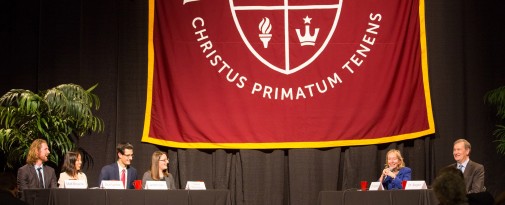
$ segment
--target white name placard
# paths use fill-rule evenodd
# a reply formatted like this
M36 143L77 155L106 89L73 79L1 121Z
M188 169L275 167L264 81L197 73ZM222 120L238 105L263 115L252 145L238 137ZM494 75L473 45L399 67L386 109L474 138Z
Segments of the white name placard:
M113 180L102 180L100 186L100 188L107 189L125 189L121 181Z
M86 189L87 187L87 183L85 181L81 180L65 180L64 183L64 188L82 189Z
M419 180L421 181L407 181L407 183L405 189L406 190L414 190L427 189L427 186L424 180Z
M168 188L166 182L167 181L146 181L146 183L144 189L157 190L168 190Z
M185 189L188 190L206 190L205 183L202 181L187 181L187 183Z
M371 182L369 189L371 191L373 191L384 190L383 186L381 182Z

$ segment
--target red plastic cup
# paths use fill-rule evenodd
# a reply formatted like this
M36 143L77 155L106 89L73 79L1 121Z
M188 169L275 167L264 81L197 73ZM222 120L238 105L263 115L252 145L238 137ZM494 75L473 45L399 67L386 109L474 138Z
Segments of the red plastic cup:
M360 182L361 188L362 191L366 191L368 186L368 182L366 181L362 181Z
M136 190L141 190L142 188L142 180L134 180L133 184Z
M407 180L403 180L402 183L402 188L405 189L406 188Z

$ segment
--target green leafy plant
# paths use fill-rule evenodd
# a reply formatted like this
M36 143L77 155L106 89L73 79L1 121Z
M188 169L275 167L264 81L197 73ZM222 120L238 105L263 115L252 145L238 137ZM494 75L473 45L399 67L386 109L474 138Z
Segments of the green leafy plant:
M82 137L93 132L103 132L104 124L103 120L93 115L92 109L98 110L100 103L98 96L91 92L97 87L97 84L86 90L79 85L71 84L63 84L47 90L42 91L37 94L29 90L17 89L13 89L4 94L0 99L0 151L6 163L6 168L13 168L24 163L28 149L33 140L39 138L45 139L48 143L49 148L52 153L49 156L50 163L57 165L67 152L76 149L76 142Z
M505 86L503 86L496 89L489 91L485 96L485 101L492 105L496 106L497 113L496 115L500 118L500 122L496 126L496 128L493 134L497 139L496 142L498 143L497 146L497 152L505 155Z

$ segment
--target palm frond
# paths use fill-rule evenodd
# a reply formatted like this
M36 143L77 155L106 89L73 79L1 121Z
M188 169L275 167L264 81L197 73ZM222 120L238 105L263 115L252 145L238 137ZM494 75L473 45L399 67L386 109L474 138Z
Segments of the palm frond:
M501 123L497 125L495 130L492 134L498 139L494 141L497 143L497 152L505 155L505 125L502 124L505 119L505 86L504 86L497 88L486 93L484 97L485 101L486 102L496 107L496 114L500 119Z
M505 125L498 125L495 127L497 127L495 131L493 132L493 136L494 134L496 138L497 136L497 140L494 141L498 143L497 148L497 152L505 155Z
M25 157L28 148L33 140L39 138L45 138L52 153L48 159L54 164L58 165L62 158L67 152L75 149L76 145L72 135L81 137L92 132L101 132L104 128L104 124L103 120L93 115L92 108L98 109L100 104L99 97L91 92L97 87L97 84L86 90L80 86L75 84L63 84L36 94L29 90L17 89L13 89L0 97L0 152L4 153L2 156L6 157L7 166L11 167L15 164L20 162L20 156Z
M497 116L501 118L499 119L505 119L505 86L503 86L496 89L490 91L485 94L485 101L490 104L496 106L497 112Z
M0 150L6 156L7 167L12 167L15 165L23 162L26 156L26 152L32 140L26 138L20 133L15 129L5 129L1 128L0 131Z

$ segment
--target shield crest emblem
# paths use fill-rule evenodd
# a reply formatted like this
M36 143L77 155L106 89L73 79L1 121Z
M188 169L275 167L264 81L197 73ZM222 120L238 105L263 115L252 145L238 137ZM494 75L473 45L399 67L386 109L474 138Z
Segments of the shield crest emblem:
M273 70L286 75L292 74L303 69L312 63L324 50L330 41L336 28L342 8L342 0L324 0L321 2L311 2L307 5L305 1L275 1L229 0L231 11L235 25L244 43L255 57L265 65ZM258 5L261 3L265 5Z

